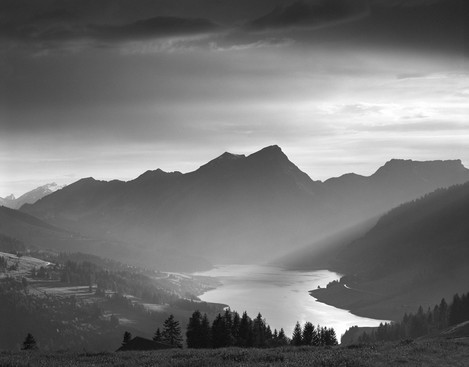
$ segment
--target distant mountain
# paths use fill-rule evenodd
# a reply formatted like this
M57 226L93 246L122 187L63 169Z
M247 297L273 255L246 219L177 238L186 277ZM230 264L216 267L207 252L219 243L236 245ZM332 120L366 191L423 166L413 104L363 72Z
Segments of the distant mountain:
M169 250L156 252L141 250L135 254L133 250L131 244L116 240L103 239L86 236L47 223L24 212L0 206L0 250L5 251L31 249L44 249L59 252L75 252L88 253L109 258L130 264L141 265L156 269L165 270L171 269L192 271L211 268L211 264L196 256L187 256L176 251ZM148 258L153 259L148 262Z
M177 172L149 171L132 181L127 182L115 181L107 182L97 181L91 178L81 180L52 195L41 200L35 204L23 206L22 210L55 224L91 235L98 235L130 242L139 248L168 248L179 249L185 253L202 255L216 262L229 260L236 261L246 260L252 256L263 259L268 248L276 252L288 243L296 244L306 236L311 235L310 226L312 216L319 222L319 213L328 211L319 204L316 192L320 191L321 183L312 181L308 176L291 163L279 147L271 146L246 157L226 153L204 165L194 172L183 174Z
M13 209L19 209L22 205L27 204L31 204L44 197L66 186L64 185L58 185L54 182L55 183L49 183L32 190L24 194L17 198L12 194L5 198L0 198L0 205Z
M329 256L328 267L345 275L340 283L325 289L314 291L313 295L322 300L368 316L387 317L397 319L413 307L438 303L442 297L451 297L454 293L467 292L469 274L469 187L469 182L446 189L440 189L419 199L399 206L380 218L378 222L367 233L335 248L335 256ZM306 259L302 258L297 260L304 265Z
M289 252L326 235L361 222L382 213L407 200L416 198L437 188L469 180L469 171L458 161L432 162L391 161L370 177L348 175L324 182L314 181L291 162L278 146L270 146L248 156L226 153L202 166L196 171L185 174L178 172L148 171L132 181L97 181L92 178L83 179L30 205L24 205L21 210L56 225L91 236L132 243L132 249L169 249L206 258L213 262L262 262L280 254Z
M331 204L342 209L342 216L357 216L364 219L381 214L400 204L419 197L434 190L469 181L469 170L463 166L461 160L433 161L426 161L422 162L409 160L402 160L392 159L377 170L373 175L366 177L354 174L347 174L337 178L333 178L324 182L328 192L328 199Z
M0 196L0 205L3 206L10 207L15 204L14 203L16 200L15 196L12 194L8 196L4 198L2 198Z

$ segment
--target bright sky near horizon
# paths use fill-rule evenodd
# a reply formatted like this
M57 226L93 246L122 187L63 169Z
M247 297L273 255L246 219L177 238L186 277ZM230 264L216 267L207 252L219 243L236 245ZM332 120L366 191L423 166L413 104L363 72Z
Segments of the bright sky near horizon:
M48 0L0 0L0 198L13 193L17 196L47 182L68 183L90 176L100 179L131 179L150 169L192 171L225 151L248 155L268 145L278 144L293 163L317 181L351 172L368 175L392 158L423 160L460 159L469 168L469 75L468 31L463 9L466 5L463 0L276 0L200 1L178 0L69 1L65 3Z

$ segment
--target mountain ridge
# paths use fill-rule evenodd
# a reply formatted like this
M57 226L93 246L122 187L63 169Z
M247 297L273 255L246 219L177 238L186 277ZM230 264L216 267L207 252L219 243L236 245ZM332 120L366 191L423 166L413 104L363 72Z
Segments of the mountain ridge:
M280 147L273 145L248 155L236 155L226 152L194 171L186 173L175 172L169 173L161 170L147 171L132 181L98 181L89 178L80 180L57 193L50 195L31 205L24 205L21 210L59 226L92 236L97 236L132 243L135 249L174 249L207 258L214 263L229 261L244 262L288 252L329 234L376 216L409 199L413 199L439 188L469 180L469 171L460 163L447 168L445 163L425 163L415 174L394 172L385 180L378 180L372 175L368 177L351 174L323 182L313 180L290 161ZM419 162L408 161L405 165L420 166ZM422 176L427 182L422 186Z
M377 222L366 231L349 238L346 242L336 244L328 256L327 268L345 274L339 283L332 284L325 289L312 291L312 295L320 301L342 308L346 308L358 315L397 320L413 308L423 305L425 309L445 297L450 297L455 293L467 291L467 280L469 276L469 266L466 260L469 255L469 228L467 224L469 220L469 182L444 189L439 189L420 198L403 204L382 215ZM316 261L313 253L309 260L300 253L295 260L289 259L291 266L301 262L303 270L308 262L312 264Z
M38 187L23 194L17 198L12 194L4 198L0 198L0 205L13 209L19 209L22 205L27 204L31 204L35 202L43 197L48 195L56 191L61 189L67 185L58 185L54 182L53 182Z

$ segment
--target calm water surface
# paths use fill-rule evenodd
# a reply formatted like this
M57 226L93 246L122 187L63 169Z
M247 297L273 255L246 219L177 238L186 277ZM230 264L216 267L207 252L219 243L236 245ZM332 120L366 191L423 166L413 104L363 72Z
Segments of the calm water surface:
M278 267L257 265L221 265L209 271L196 273L198 275L217 277L223 284L218 288L207 292L200 297L203 301L223 303L228 304L232 309L241 313L246 310L249 316L256 317L259 311L273 330L283 327L287 335L291 337L294 326L297 320L303 325L305 321L309 321L316 325L326 326L335 328L338 339L350 326L377 326L383 320L377 320L360 317L352 314L348 311L336 308L316 301L308 292L320 286L324 287L330 282L340 278L339 274L325 270L308 272L288 271Z

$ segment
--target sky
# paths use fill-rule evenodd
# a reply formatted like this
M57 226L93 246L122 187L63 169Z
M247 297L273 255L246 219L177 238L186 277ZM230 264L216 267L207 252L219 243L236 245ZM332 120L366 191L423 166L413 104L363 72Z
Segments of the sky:
M464 0L63 0L0 0L0 198L12 193L17 196L46 183L68 184L84 177L130 180L151 169L190 172L226 151L237 154L249 154L269 145L277 144L297 166L315 180L323 180L350 172L370 175L391 158L422 160L459 159L469 168L469 60L467 6Z

